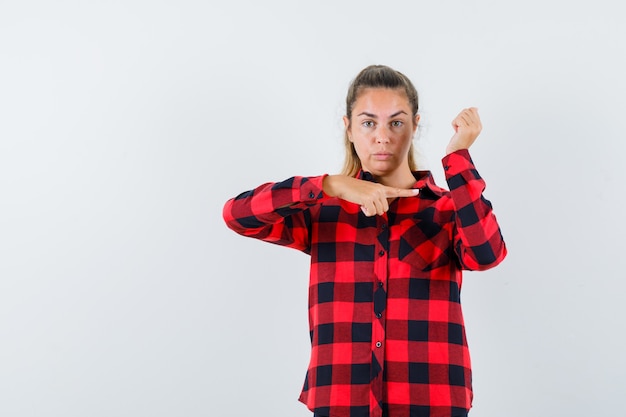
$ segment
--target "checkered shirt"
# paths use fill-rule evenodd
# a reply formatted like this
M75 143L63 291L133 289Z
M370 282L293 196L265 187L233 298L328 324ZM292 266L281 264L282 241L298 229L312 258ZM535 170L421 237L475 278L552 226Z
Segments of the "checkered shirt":
M418 196L394 199L385 215L366 217L357 205L325 194L322 189L323 176L309 177L294 177L282 182L265 184L229 200L224 207L223 214L228 227L240 234L300 250L310 255L309 314L311 358L300 400L318 414L333 417L380 417L384 414L393 417L448 417L467 412L472 403L471 368L460 301L462 270L485 270L498 264L506 256L506 248L490 203L482 195L485 186L466 149L448 155L442 160L450 192L437 186L428 170L414 172ZM373 181L371 174L361 171L358 178Z

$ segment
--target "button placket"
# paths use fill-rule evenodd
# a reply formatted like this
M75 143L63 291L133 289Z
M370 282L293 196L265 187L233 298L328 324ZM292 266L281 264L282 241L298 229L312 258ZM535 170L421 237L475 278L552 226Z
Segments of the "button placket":
M387 222L387 217L385 213L384 215L378 218L377 241L377 252L378 256L375 262L375 269L377 280L374 285L373 304L373 314L375 322L373 327L374 331L373 335L374 348L379 349L383 346L383 342L385 337L385 321L384 312L386 308L387 295L385 285L387 280L388 268L388 250L389 228Z
M373 395L370 398L371 402L370 409L372 417L380 417L382 411L381 406L384 394L383 389L384 384L382 379L384 371L385 341L385 313L387 297L386 288L388 276L389 234L389 229L387 213L377 217L376 244L374 252L377 256L374 256L374 269L375 279L373 283L372 322L372 371L371 390Z

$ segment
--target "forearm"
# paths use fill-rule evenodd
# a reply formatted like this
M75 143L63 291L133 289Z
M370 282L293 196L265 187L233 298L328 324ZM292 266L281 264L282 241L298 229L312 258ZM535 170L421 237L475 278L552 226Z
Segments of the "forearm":
M310 207L319 203L324 197L322 190L323 175L318 177L293 177L281 182L264 184L254 189L243 193L227 201L223 209L223 217L226 224L229 228L242 235L297 248L304 249L307 239L307 220L303 212Z
M498 222L493 212L491 203L483 197L485 183L478 173L473 164L467 150L460 150L446 156L443 160L446 177L448 183L455 212L455 250L461 263L466 269L475 270L489 269L502 261L507 253Z

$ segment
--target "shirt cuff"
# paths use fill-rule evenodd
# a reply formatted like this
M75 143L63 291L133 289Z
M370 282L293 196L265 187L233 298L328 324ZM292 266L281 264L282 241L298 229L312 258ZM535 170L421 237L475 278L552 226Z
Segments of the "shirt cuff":
M307 204L315 203L321 200L329 198L323 191L323 184L324 178L329 174L323 174L323 175L311 177L307 177L303 178L301 185L300 190L301 201Z
M473 162L467 149L462 149L451 153L447 155L442 159L442 163L446 179L448 179L464 171L474 169L475 167Z

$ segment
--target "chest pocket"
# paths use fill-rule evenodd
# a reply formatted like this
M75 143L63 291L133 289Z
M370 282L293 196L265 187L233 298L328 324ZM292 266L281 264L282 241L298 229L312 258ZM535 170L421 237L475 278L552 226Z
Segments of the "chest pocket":
M406 227L399 239L399 259L412 265L424 271L430 271L440 267L447 266L450 262L453 245L449 231L445 228L431 220L420 219L414 218L403 222Z

